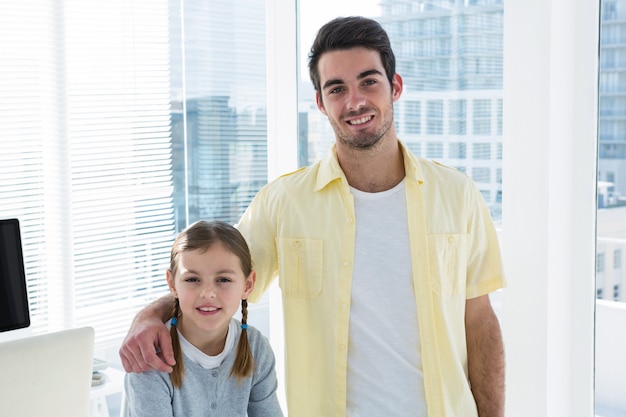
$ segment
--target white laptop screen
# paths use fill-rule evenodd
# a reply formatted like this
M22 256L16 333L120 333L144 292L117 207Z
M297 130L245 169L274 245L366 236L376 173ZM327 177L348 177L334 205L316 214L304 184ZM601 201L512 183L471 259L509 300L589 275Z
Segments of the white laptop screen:
M19 223L17 219L0 219L0 332L23 328L30 326L30 320L25 272Z
M0 343L0 416L5 417L88 417L92 374L94 331L92 327L82 327L23 338L7 342Z

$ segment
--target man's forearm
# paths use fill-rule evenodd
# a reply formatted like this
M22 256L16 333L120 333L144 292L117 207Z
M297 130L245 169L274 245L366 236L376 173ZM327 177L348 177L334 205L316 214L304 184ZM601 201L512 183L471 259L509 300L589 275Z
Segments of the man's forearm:
M138 322L160 319L162 322L166 322L171 316L173 311L174 297L170 294L166 294L148 305L138 312L134 319L133 323Z
M504 417L505 381L505 367L504 350L499 322L489 304L480 307L477 315L470 316L470 321L466 325L467 334L468 370L471 389L474 396L480 417Z

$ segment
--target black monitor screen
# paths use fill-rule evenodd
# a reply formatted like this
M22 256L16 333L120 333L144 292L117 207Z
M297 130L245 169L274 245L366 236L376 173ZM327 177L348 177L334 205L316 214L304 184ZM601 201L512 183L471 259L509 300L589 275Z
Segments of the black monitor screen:
M5 331L23 328L30 326L30 320L26 281L19 223L17 219L0 220L0 331Z

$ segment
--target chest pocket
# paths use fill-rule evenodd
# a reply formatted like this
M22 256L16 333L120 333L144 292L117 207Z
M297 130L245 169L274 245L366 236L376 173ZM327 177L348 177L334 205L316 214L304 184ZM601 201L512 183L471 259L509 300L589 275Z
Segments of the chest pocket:
M431 284L434 292L439 295L450 295L465 294L466 287L467 265L467 234L435 234L429 236L429 245L431 273Z
M284 296L298 298L313 298L320 294L322 289L323 263L323 240L278 237L277 240L279 275L279 285Z

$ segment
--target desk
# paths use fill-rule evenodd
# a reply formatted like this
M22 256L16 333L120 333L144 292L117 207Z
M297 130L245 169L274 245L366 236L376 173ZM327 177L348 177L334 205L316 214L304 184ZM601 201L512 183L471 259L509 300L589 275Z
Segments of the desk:
M98 372L105 376L105 382L102 384L91 388L90 403L90 417L110 417L106 397L113 394L123 393L124 387L124 378L125 372L112 367L109 367Z

